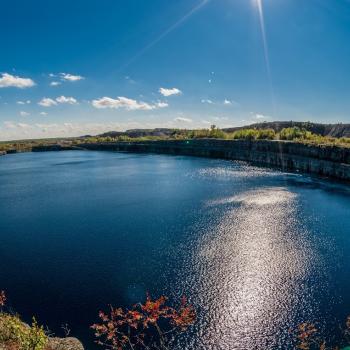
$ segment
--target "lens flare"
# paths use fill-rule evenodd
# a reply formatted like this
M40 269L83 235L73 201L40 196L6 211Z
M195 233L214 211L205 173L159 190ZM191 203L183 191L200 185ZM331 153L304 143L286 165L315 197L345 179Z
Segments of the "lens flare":
M199 10L204 6L212 0L201 0L200 2L175 23L173 24L169 27L155 39L143 48L138 52L121 67L120 67L118 71L121 71L128 67L128 66L141 56L147 51L154 46L163 39L170 33L174 30L184 22L186 21Z
M273 86L272 81L271 67L270 62L268 46L266 31L265 20L264 15L263 4L262 0L254 0L255 6L257 7L259 18L263 47L264 53L264 57L266 68L269 83L270 87L271 101L274 113L275 113L275 102Z

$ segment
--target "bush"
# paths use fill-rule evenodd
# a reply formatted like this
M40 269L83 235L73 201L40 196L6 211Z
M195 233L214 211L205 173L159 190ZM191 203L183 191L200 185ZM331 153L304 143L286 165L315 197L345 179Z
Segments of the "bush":
M262 130L258 130L257 140L258 139L271 140L275 139L276 135L275 131L272 129L260 129Z
M144 349L161 349L166 350L169 343L174 337L178 333L185 331L195 322L196 316L195 312L192 306L187 304L186 298L182 299L178 309L166 305L167 298L163 296L156 300L152 300L149 296L144 304L139 303L133 306L130 310L126 309L110 307L109 313L100 312L99 316L102 322L101 324L95 324L90 328L94 329L96 337L99 339L96 343L112 350L116 350L129 349L133 350Z
M44 331L43 327L38 325L38 324L34 317L33 319L31 327L23 323L18 316L12 315L5 313L2 309L5 305L6 300L6 296L4 291L0 291L0 305L1 309L0 316L0 341L1 345L4 344L8 348L16 350L43 350L48 342L48 339Z
M43 350L47 343L48 339L46 335L42 326L39 326L34 317L31 327L26 325L20 320L18 316L8 315L10 314L0 313L0 342L21 350Z
M313 134L305 129L301 129L298 127L292 127L288 128L285 128L281 130L280 135L279 135L281 140L308 140L313 138Z
M275 131L272 129L242 129L237 131L236 131L229 135L229 138L233 139L252 140L271 140L275 139L276 135Z

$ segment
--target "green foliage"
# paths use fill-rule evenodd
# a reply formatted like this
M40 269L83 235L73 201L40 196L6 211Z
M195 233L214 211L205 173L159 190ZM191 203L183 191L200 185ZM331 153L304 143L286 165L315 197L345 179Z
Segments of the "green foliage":
M306 140L311 139L313 134L305 129L301 129L298 127L293 127L289 128L285 128L281 130L280 135L280 139L283 140Z
M274 130L272 129L260 129L262 130L258 130L257 140L258 139L272 140L276 138L276 134Z
M273 140L276 136L276 132L272 129L243 129L236 131L229 135L229 138L233 139L252 140Z
M346 137L339 138L324 136L314 134L307 130L296 127L290 128L285 128L281 130L279 137L280 140L286 140L305 143L317 145L336 145L344 147L350 147L350 138L344 138Z
M210 129L204 129L192 130L188 132L185 138L199 139L200 138L207 138L226 139L227 137L227 133L218 128L214 125L212 125Z
M4 313L0 313L0 342L6 344L11 344L15 348L22 350L43 350L47 343L48 339L44 331L43 327L38 325L34 317L31 327L26 325L20 320L18 316L15 316Z

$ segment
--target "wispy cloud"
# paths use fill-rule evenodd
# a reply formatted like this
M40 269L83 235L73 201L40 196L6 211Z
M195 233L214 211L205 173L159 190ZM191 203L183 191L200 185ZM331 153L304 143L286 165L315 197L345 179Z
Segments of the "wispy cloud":
M209 99L203 99L202 98L201 103L213 104L213 101Z
M77 100L75 98L71 97L59 96L61 97L56 98L56 100L58 103L65 104L77 104Z
M255 119L262 120L266 120L271 118L271 117L266 115L260 114L255 114Z
M45 107L50 107L55 106L58 104L72 104L70 105L76 104L78 103L76 99L72 97L60 96L55 99L49 98L43 98L40 102L39 100L38 105Z
M54 100L50 98L44 98L39 102L38 103L39 105L45 107L50 107L58 104L57 103L55 100Z
M30 104L32 102L29 100L25 101L17 101L16 103L20 105Z
M0 79L0 88L13 87L19 88L22 89L31 87L35 86L35 82L32 79L28 78L22 78L18 76L14 76L10 74L6 73L1 73L2 77Z
M182 91L180 89L176 88L162 88L162 86L159 90L159 91L162 95L166 97L174 95L178 95L182 94Z
M73 82L74 82L84 79L84 77L79 75L75 75L67 73L60 73L59 76L60 76L62 80Z
M165 108L169 106L169 104L165 102L157 102L155 105L159 108Z
M20 116L25 117L29 116L31 114L25 111L20 111Z
M18 129L16 128L23 129L29 129L33 126L28 125L30 124L22 123L18 123L11 121L6 121L3 123L6 128L11 129Z
M61 85L61 82L57 81L54 81L50 83L50 86L54 86L52 87L57 86Z
M183 117L178 117L174 119L175 122L186 123L192 123L193 121L192 119Z
M143 110L152 110L160 108L164 108L168 106L168 104L163 102L159 102L155 104L151 104L144 102L124 97L118 97L115 99L108 97L102 97L104 98L97 99L92 101L92 105L96 108L101 109L111 108L112 109L124 109L128 111Z

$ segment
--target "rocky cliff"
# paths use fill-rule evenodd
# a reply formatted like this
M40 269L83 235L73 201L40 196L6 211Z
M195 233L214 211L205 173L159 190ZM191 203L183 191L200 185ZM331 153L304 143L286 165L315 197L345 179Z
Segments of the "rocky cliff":
M79 145L82 148L92 150L107 150L133 152L144 152L198 156L246 161L257 164L268 166L277 167L283 170L299 171L347 181L350 181L350 148L345 148L336 146L312 145L307 145L299 143L282 141L255 141L233 140L203 139L196 139L192 140L180 140L129 142L103 143L96 143Z

